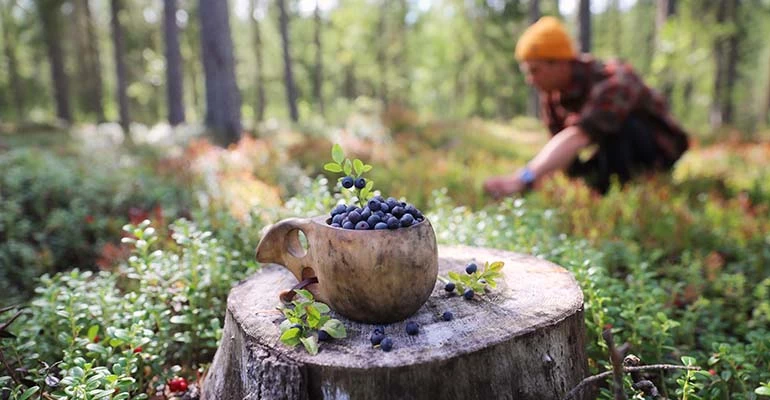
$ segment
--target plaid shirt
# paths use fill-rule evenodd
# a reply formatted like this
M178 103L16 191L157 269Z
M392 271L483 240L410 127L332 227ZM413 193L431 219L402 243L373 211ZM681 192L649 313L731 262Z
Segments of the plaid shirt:
M672 165L688 148L687 134L674 120L667 110L665 101L659 94L648 87L633 70L631 66L618 60L612 60L604 63L582 54L573 64L572 80L567 89L559 92L541 93L542 117L553 136L568 126L576 125L582 128L590 137L592 142L601 144L602 139L610 135L621 135L620 128L629 116L640 118L654 127L655 141L665 164Z

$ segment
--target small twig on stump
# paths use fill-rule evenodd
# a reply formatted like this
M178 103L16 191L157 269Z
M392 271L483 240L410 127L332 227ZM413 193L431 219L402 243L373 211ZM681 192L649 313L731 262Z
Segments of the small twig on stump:
M700 370L700 366L687 366L664 364L655 364L651 365L634 367L624 367L623 371L627 372L653 370L672 370L676 369L689 370ZM585 378L566 395L562 400L567 400L572 398L581 391L586 386L605 379L613 374L613 371L607 371L602 373Z

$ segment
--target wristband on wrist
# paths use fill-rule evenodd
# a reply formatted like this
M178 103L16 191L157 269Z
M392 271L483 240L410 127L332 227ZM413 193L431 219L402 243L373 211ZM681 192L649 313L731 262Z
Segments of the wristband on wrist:
M527 189L532 189L534 185L536 178L534 171L526 165L519 173L519 178L525 185Z

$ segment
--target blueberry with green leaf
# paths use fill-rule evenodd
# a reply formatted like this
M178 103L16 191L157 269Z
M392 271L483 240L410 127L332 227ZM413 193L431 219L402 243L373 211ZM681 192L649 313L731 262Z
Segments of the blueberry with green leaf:
M505 264L501 261L496 261L491 263L488 262L484 263L483 268L479 269L478 265L474 263L469 263L465 270L466 274L462 274L454 271L450 271L447 276L440 276L437 278L445 284L445 290L451 292L456 289L458 293L462 293L465 298L470 300L476 295L485 295L487 287L494 288L497 286L497 281L502 275L501 270Z
M293 348L301 343L308 352L313 355L318 354L318 341L326 341L332 338L337 339L346 337L346 331L342 322L327 315L331 309L325 304L314 300L312 293L306 290L296 290L295 300L280 309L286 319L280 323L279 328L281 332L280 341Z
M332 148L332 162L329 162L324 165L324 170L334 173L342 173L344 176L339 180L343 188L355 190L361 208L366 203L370 196L373 189L373 181L365 179L363 175L371 170L373 166L365 164L359 159L350 159L345 157L342 147L338 144L334 144Z

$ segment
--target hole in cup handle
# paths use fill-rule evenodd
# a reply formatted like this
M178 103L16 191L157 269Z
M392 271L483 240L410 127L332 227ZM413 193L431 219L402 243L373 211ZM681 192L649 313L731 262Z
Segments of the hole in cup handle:
M264 263L273 263L280 264L287 268L299 281L303 280L302 274L303 268L313 265L308 254L311 248L310 245L313 239L313 226L309 219L291 218L280 221L269 227L257 247L256 256L257 261ZM307 247L304 247L300 241L299 236L300 230L307 239Z

